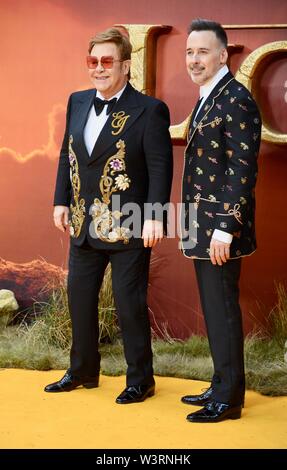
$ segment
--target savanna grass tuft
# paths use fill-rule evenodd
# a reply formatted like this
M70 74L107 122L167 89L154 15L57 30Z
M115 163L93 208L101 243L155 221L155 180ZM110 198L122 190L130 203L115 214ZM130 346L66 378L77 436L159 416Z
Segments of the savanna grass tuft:
M46 302L35 302L33 311L29 312L29 322L23 321L18 325L9 326L0 331L0 367L10 367L42 370L55 369L66 369L69 364L69 352L71 341L71 326L68 311L68 304L65 286L61 286L52 292L50 299ZM283 361L286 354L287 326L287 296L286 289L280 284L277 289L278 301L268 319L269 325L268 329L249 336L245 340L245 367L247 388L254 390L266 395L277 396L287 395L287 362ZM178 340L170 336L165 328L162 332L163 340L155 336L153 341L154 367L156 375L184 378L199 380L210 381L213 373L213 368L207 338L201 336L193 335L186 341ZM101 352L102 357L101 370L102 374L115 376L126 373L126 365L116 317L111 285L111 271L108 267L101 292L99 305ZM31 323L31 313L34 319Z
M284 347L286 343L287 339L287 292L285 286L281 283L276 285L277 296L278 300L276 305L271 311L269 318L271 337L273 339L277 342L280 347Z

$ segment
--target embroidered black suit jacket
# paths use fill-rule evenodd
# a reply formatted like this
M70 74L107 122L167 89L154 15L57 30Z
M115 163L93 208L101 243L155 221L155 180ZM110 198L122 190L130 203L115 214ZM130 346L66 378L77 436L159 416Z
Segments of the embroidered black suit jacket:
M167 106L161 101L138 92L128 83L123 93L117 102L99 136L91 155L89 156L84 142L83 131L96 93L94 89L73 93L70 97L67 110L66 128L60 155L54 201L54 205L70 206L70 231L72 243L80 246L87 235L91 245L96 248L117 249L142 246L141 231L144 219L153 217L149 212L144 215L144 203L159 203L163 205L169 201L172 177L172 148L169 130L170 119ZM128 224L128 217L134 215L135 206L126 206L131 203L137 203L136 210L140 208L136 216L136 227ZM136 230L136 237L131 236L131 229ZM156 220L162 216L153 216Z
M182 185L183 211L182 249L185 255L189 257L208 259L210 242L214 229L218 229L233 234L233 240L231 246L231 259L251 254L256 248L255 228L254 224L255 208L255 196L254 192L257 174L257 158L259 150L261 131L261 118L256 104L250 93L244 86L234 79L233 75L229 72L221 80L212 91L197 115L195 123L191 120L188 143L185 152L185 161Z

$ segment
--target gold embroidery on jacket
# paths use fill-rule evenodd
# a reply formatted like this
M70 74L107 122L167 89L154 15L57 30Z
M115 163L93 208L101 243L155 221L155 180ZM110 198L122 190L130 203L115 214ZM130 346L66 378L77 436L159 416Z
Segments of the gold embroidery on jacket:
M111 124L114 129L117 129L113 131L112 130L112 135L118 135L123 129L125 125L127 120L130 116L125 114L125 111L119 111L117 112L112 114L113 118L114 118Z
M223 119L217 116L213 119L213 120L209 122L204 124L201 122L199 123L197 127L199 131L200 132L201 132L203 127L209 126L213 128L217 126L221 123L222 120Z
M118 211L110 211L108 205L110 204L112 194L116 191L124 191L129 188L131 181L126 173L122 173L116 176L117 173L121 172L125 172L126 168L125 161L125 143L123 140L119 140L116 145L118 152L109 158L106 162L100 184L100 189L102 196L102 200L95 197L91 212L93 218L95 233L99 239L105 242L113 243L122 240L125 244L129 243L129 237L128 237L130 230L127 228L116 226L116 222L122 216L122 212Z
M227 213L216 213L216 215L225 216L234 216L237 221L242 225L243 225L243 223L241 219L241 213L239 209L240 209L240 204L236 203L233 208L229 209Z
M207 117L209 113L213 108L215 106L216 100L218 97L222 92L227 85L234 80L234 77L232 77L227 83L218 90L218 94L212 98L212 104L209 106L208 104L208 109L207 109L205 114L200 121L197 126L193 129L189 136L187 144L185 151L185 157L187 153L187 150L195 134L198 129L198 125L200 126L201 122L208 119L207 118ZM226 92L229 93L229 92L230 91Z
M73 140L73 136L71 134L69 140L69 154L70 172L70 176L74 199L74 206L71 202L70 206L70 210L71 214L69 222L69 228L70 234L73 238L77 238L80 234L81 230L85 217L85 201L82 197L80 200L80 195L81 183L79 173L79 168L78 163L75 152L72 147Z

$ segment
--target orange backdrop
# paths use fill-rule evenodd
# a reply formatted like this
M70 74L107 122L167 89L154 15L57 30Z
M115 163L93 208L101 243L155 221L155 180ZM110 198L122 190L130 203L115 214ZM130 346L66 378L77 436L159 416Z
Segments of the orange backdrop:
M157 45L156 96L166 102L170 109L173 124L179 123L188 115L196 100L198 91L187 76L185 69L185 42L188 23L196 16L211 18L226 24L270 24L287 23L286 0L258 0L238 2L205 0L145 0L141 2L95 0L2 0L0 4L1 56L0 121L0 203L1 207L0 232L0 256L6 260L22 263L43 257L47 262L66 267L69 240L52 227L52 202L58 154L63 132L67 98L72 91L91 87L85 65L88 41L94 33L114 24L164 24L173 26L171 32L159 37ZM256 254L244 262L241 284L245 331L263 322L275 300L274 282L286 282L286 243L287 147L264 143L261 148L259 177L257 193L257 231L259 248ZM154 252L149 300L154 321L162 328L166 324L170 333L177 337L188 337L192 332L203 333L204 329L192 264L178 252L178 240L167 240ZM287 133L287 71L286 56L280 56L263 71L260 84L260 107L270 124L279 131ZM286 29L263 28L259 29L233 29L228 31L229 42L245 45L243 51L232 56L231 68L234 73L247 55L258 47L269 42L286 39ZM172 197L175 202L180 201L180 186L183 156L183 146L174 146L175 171Z

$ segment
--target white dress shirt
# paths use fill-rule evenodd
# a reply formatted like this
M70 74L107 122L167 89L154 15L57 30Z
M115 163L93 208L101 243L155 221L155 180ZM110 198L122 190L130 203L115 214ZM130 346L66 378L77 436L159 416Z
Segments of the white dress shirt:
M200 87L200 99L203 99L202 100L196 114L197 115L202 106L212 91L218 83L229 71L228 67L225 64L215 75L210 83L207 84Z
M108 119L109 115L107 112L107 105L105 105L102 112L97 116L95 110L94 106L91 107L84 130L84 140L89 156L91 156L93 149L98 138L102 130ZM126 88L126 84L120 91L110 98L110 100L114 98L118 100ZM98 90L96 96L101 99L106 100Z

